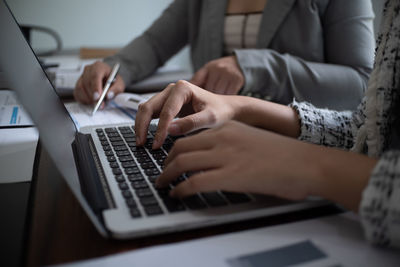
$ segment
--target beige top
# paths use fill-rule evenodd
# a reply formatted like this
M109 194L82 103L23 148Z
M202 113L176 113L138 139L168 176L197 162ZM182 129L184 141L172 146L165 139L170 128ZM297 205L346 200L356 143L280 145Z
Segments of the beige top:
M258 34L262 18L262 12L257 13L245 14L238 14L226 15L225 19L224 32L224 55L231 55L235 49L252 48L256 48Z
M252 1L244 0L229 0L227 1L226 12L228 14L247 14L261 12L263 11L268 1L266 0L250 0Z

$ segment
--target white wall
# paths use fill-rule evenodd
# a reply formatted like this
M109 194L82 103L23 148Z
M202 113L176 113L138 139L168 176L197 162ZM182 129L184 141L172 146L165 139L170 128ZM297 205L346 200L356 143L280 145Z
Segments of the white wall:
M72 49L84 46L107 47L121 47L145 30L161 13L173 0L6 0L17 19L20 24L33 24L43 26L50 27L60 34L65 49ZM39 50L54 46L54 42L49 38L41 34L37 34L32 37L33 47ZM188 49L186 49L171 61L169 64L189 66L188 53Z
M33 24L50 27L58 32L63 40L64 48L69 49L78 48L84 46L119 47L123 46L149 26L173 0L7 0L7 1L18 21L23 24ZM46 36L38 34L33 36L33 45L35 49L43 49L54 46L53 41ZM188 49L184 49L177 57L173 58L169 64L184 66L189 66ZM377 29L381 14L381 9L385 0L372 0L377 18L375 25L375 29Z

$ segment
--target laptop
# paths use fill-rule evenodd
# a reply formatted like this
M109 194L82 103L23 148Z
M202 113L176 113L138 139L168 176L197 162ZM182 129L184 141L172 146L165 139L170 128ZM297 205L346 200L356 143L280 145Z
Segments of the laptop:
M155 151L151 150L151 142L154 134L155 126L149 128L147 145L143 147L136 147L133 124L108 125L82 128L78 131L70 116L39 63L33 51L24 38L10 10L4 0L0 1L0 30L2 37L0 44L0 68L3 72L11 89L16 91L21 103L30 114L40 133L40 140L85 212L98 230L103 236L119 239L135 238L164 233L174 232L285 213L328 204L326 200L293 202L272 197L226 192L215 192L194 195L184 199L173 199L168 196L169 190L178 183L190 178L190 174L184 174L168 187L159 189L154 187L154 181L162 171L163 162L177 137L169 137L161 149Z

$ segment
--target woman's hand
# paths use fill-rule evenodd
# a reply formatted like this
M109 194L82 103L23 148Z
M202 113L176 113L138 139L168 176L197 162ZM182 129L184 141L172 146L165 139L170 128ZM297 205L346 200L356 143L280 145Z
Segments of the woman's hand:
M140 105L137 114L135 124L136 140L139 145L143 145L146 140L147 132L151 119L156 118L160 118L153 146L154 150L160 147L168 134L175 135L182 135L199 129L206 128L215 127L233 118L236 111L234 97L217 95L204 90L186 81L179 81L175 84L172 84L146 102ZM178 114L182 118L172 121Z
M170 183L182 174L188 172L195 172L189 179L181 183L170 192L173 197L184 197L198 192L202 192L222 190L226 191L255 193L271 195L296 200L302 199L310 193L310 184L313 169L309 165L309 153L305 153L303 148L306 144L297 141L293 139L242 124L234 121L230 121L221 127L205 131L195 135L177 140L165 162L165 169L157 181L157 186L162 187Z
M74 91L74 96L76 100L84 104L91 104L96 103L102 93L103 85L108 78L111 72L111 67L103 62L98 61L94 63L85 67L83 73L77 82ZM107 94L107 99L112 99L115 95L124 91L125 89L125 84L121 76L117 74L115 81L111 86Z
M205 65L199 70L195 73L190 82L211 92L219 94L232 95L237 95L241 88L243 87L245 80L244 76L237 62L236 56L229 56L211 61Z
M190 178L176 186L171 192L172 197L184 197L195 193L222 190L236 192L244 192L270 195L293 200L300 200L309 195L319 196L336 202L357 211L362 192L366 185L377 160L355 153L309 144L287 137L232 121L220 127L211 129L195 135L177 140L165 162L165 168L155 184L160 187L164 187L173 181L183 173L194 173Z

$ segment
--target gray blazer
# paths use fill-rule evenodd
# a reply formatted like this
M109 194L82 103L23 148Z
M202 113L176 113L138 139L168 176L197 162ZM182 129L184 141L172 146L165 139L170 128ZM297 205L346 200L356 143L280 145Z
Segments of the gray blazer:
M235 51L240 66L245 76L245 86L240 93L270 100L287 105L294 97L298 101L308 101L319 107L342 109L355 109L360 102L373 66L374 45L373 22L374 17L371 2L366 0L269 0L265 8L259 32L257 49L239 49ZM126 46L115 56L105 59L105 62L111 65L118 61L122 64L120 73L126 84L140 80L151 74L171 57L186 45L190 45L192 64L195 71L209 61L223 56L223 39L224 17L228 0L175 0L145 32Z

